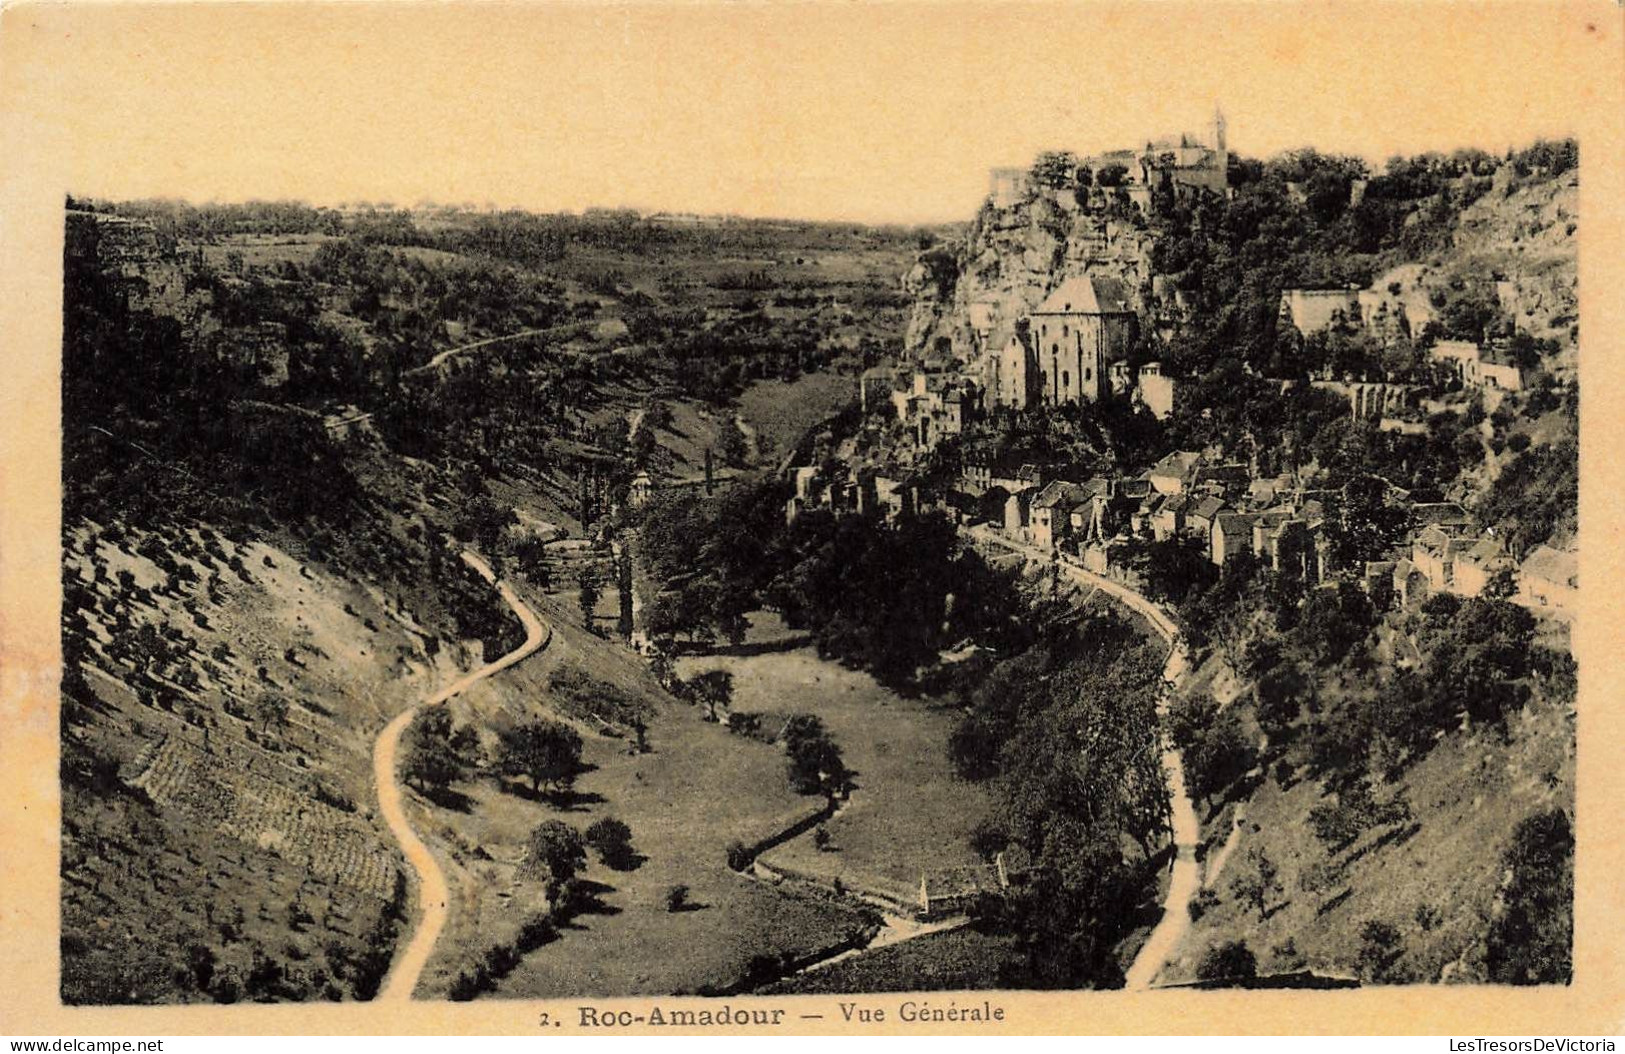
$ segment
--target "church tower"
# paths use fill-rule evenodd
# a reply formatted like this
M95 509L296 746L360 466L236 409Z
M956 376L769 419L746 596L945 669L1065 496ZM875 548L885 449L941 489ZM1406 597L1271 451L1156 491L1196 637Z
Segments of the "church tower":
M1213 119L1212 132L1213 136L1211 146L1216 151L1224 154L1227 150L1226 133L1227 127L1226 120L1220 108L1216 104Z

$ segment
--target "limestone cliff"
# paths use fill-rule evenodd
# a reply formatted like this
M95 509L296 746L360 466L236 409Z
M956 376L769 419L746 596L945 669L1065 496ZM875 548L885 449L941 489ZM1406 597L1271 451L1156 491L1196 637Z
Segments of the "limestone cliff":
M1148 304L1153 237L1140 222L1119 211L1078 208L1075 202L1049 191L1004 208L985 203L959 244L927 249L904 278L904 290L914 299L904 344L910 356L918 359L945 349L958 359L969 360L988 341L1000 341L1014 323L1066 277L1095 273L1124 281L1142 312Z
M1463 273L1491 274L1500 278L1497 290L1502 306L1520 327L1538 337L1548 337L1564 341L1577 319L1577 261L1578 173L1572 170L1554 178L1514 179L1508 165L1498 172L1489 190L1461 211L1453 241L1456 268Z

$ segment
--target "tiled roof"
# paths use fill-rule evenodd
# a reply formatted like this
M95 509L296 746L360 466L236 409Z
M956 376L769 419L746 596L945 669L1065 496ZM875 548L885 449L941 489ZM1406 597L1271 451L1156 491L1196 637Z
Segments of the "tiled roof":
M1150 469L1147 476L1174 475L1182 478L1189 474L1201 457L1198 453L1185 451L1176 451L1164 457Z
M1077 276L1065 280L1034 310L1032 314L1079 314L1096 315L1133 313L1125 286L1116 279L1094 276Z
M1412 513L1418 523L1424 525L1447 524L1466 524L1471 522L1471 518L1460 505L1452 502L1439 502L1435 503L1418 503L1412 507Z
M1486 564L1505 557L1505 551L1499 542L1491 538L1485 537L1471 546L1462 558L1477 564Z
M1035 508L1060 507L1071 507L1087 499L1088 495L1084 487L1079 485L1062 481L1055 481L1045 486L1032 503Z

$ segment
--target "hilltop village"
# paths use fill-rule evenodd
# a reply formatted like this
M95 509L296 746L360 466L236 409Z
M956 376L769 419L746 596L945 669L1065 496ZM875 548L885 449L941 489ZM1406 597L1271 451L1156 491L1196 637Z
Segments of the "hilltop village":
M994 170L989 195L961 239L926 246L903 282L913 301L902 354L857 379L861 416L816 432L798 449L781 485L788 536L843 539L819 524L868 520L913 545L931 536L913 523L950 522L969 547L1055 601L1088 613L1108 599L1170 647L1159 708L1195 801L1196 894L1167 908L1126 983L1193 975L1217 985L1271 973L1271 984L1352 982L1568 977L1574 690L1569 634L1578 609L1577 468L1576 154L1572 141L1495 154L1473 149L1369 163L1305 149L1259 162L1231 152L1222 114L1204 131L1092 156L1047 151L1028 168ZM1134 696L1133 678L1036 688L1069 667L1048 652L1050 667L1007 661L974 693L954 746L961 773L1001 773L1019 801L1054 761L1031 738L1070 739L1080 713L1110 712L1115 691ZM1110 632L1094 624L1072 645L1092 672ZM908 635L907 603L897 602L869 630ZM863 654L856 640L828 638L836 655ZM1508 951L1508 927L1521 927L1522 952Z
M866 432L820 452L826 460L793 469L789 518L814 508L900 515L938 507L963 524L986 523L1023 542L1132 582L1138 578L1146 542L1185 539L1217 568L1241 552L1311 585L1353 581L1375 596L1417 603L1430 590L1475 597L1487 588L1553 608L1572 608L1576 562L1570 537L1508 540L1469 512L1471 483L1379 479L1371 498L1406 528L1370 559L1340 561L1327 526L1340 515L1338 485L1314 459L1271 456L1250 432L1220 436L1200 449L1170 449L1146 466L1112 474L1097 444L1078 459L1001 449L1023 414L1096 406L1103 416L1146 415L1160 422L1205 411L1189 398L1199 385L1180 362L1183 333L1198 325L1188 275L1157 273L1158 240L1174 240L1202 202L1235 202L1225 117L1217 111L1207 132L1148 141L1143 148L1094 155L1046 154L1030 169L994 169L987 201L964 245L952 283L921 275L946 266L941 250L927 251L908 281L935 316L930 330L912 329L913 361L869 368L858 382ZM1540 410L1574 391L1573 335L1549 283L1513 268L1463 277L1445 261L1396 260L1366 285L1283 286L1275 296L1275 358L1239 364L1246 378L1289 397L1306 389L1345 414L1350 425L1417 441L1445 423L1481 443L1491 470L1528 446L1528 436L1498 434L1519 400ZM1514 193L1516 164L1477 157L1451 182L1491 201ZM1336 181L1340 212L1359 209L1374 180L1364 172ZM1301 207L1327 183L1323 172L1280 183L1288 203ZM1551 271L1544 257L1530 275ZM1034 266L1035 248L1051 266Z

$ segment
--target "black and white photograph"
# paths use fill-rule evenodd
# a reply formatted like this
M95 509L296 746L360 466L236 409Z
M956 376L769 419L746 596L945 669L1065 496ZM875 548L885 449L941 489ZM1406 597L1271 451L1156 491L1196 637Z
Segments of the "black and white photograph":
M1564 94L1562 57L1528 58L1601 9L1563 4L1463 30L1414 6L1337 40L1294 4L1177 19L1150 5L286 5L10 9L13 33L59 16L82 63L60 207L59 735L54 990L62 1007L547 1001L581 1032L619 1025L614 999L640 999L638 1024L776 1029L795 996L865 996L829 1017L998 1031L1009 994L1574 986L1579 709L1580 493L1582 163L1597 161ZM1496 47L1506 70L1455 61Z

